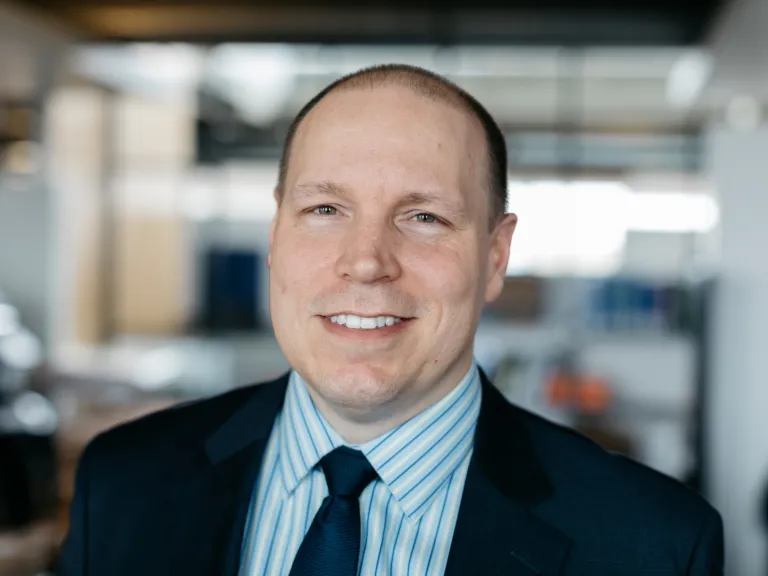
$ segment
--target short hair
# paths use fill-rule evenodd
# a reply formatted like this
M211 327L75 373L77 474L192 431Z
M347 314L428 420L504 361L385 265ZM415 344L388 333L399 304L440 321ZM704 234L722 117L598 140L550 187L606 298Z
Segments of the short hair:
M478 121L484 133L486 148L487 187L489 192L491 224L498 222L506 213L508 176L507 169L507 148L503 133L489 112L470 94L446 78L423 68L401 64L389 64L365 68L339 78L325 88L308 102L298 113L289 127L280 159L277 191L278 199L282 198L294 139L303 120L316 105L332 92L339 90L369 89L384 86L394 85L409 88L418 95L455 106L468 113Z

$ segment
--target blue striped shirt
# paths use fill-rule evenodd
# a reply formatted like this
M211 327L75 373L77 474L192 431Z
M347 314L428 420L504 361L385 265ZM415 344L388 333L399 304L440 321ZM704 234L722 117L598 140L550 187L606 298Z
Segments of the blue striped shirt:
M360 497L362 530L359 574L367 576L439 575L444 573L472 450L474 432L480 407L481 391L478 367L474 364L461 383L444 398L398 427L363 445L351 445L364 453L379 475L367 488ZM328 491L323 471L316 464L333 449L347 444L316 408L301 377L292 371L287 390L284 406L276 421L266 449L258 483L251 503L242 549L241 576L287 576L302 540Z

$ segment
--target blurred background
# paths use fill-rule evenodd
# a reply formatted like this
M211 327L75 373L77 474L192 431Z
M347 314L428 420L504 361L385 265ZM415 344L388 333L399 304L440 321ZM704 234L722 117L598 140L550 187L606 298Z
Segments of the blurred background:
M504 294L481 321L475 356L511 401L583 432L610 450L621 452L682 481L714 503L725 519L729 575L768 575L768 129L764 123L768 89L768 2L761 0L515 0L485 6L483 0L453 0L421 8L405 2L178 0L45 0L10 3L0 0L0 575L52 574L72 492L74 466L84 445L97 432L152 410L273 377L288 368L271 332L267 298L266 248L280 148L290 119L311 96L340 75L374 63L399 62L420 65L445 75L483 101L505 131L509 149L510 209L520 216Z

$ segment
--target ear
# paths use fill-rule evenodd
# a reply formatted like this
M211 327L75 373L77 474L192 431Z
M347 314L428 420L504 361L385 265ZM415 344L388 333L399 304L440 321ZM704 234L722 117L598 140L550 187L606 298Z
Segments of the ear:
M267 256L267 266L271 268L271 251L273 243L276 224L278 216L277 213L279 211L280 203L280 197L278 188L275 188L273 195L277 208L275 214L272 218L270 225L269 240L269 248Z
M485 303L489 303L495 300L500 295L505 281L512 239L518 220L516 214L507 214L496 226L492 234L488 257L488 271L485 294Z

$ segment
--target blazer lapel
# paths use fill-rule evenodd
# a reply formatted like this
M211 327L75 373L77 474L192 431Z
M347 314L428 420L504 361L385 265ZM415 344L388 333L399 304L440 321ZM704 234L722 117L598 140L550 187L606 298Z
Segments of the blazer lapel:
M237 576L240 564L241 546L252 495L260 470L265 447L276 416L282 406L288 379L287 373L274 382L258 385L249 399L216 431L206 441L205 450L210 462L209 469L196 489L196 499L184 498L188 502L195 502L199 508L195 521L198 534L186 546L188 553L190 547L200 546L200 550L189 555L193 558L199 554L211 561L196 563L187 574L207 574L214 573L224 576ZM213 566L213 572L207 570L205 566Z
M483 391L482 404L477 428L473 453L468 472L446 570L446 576L498 574L509 576L554 576L559 574L571 542L566 535L537 516L535 506L553 496L554 489L537 457L517 412L490 383L481 371Z

